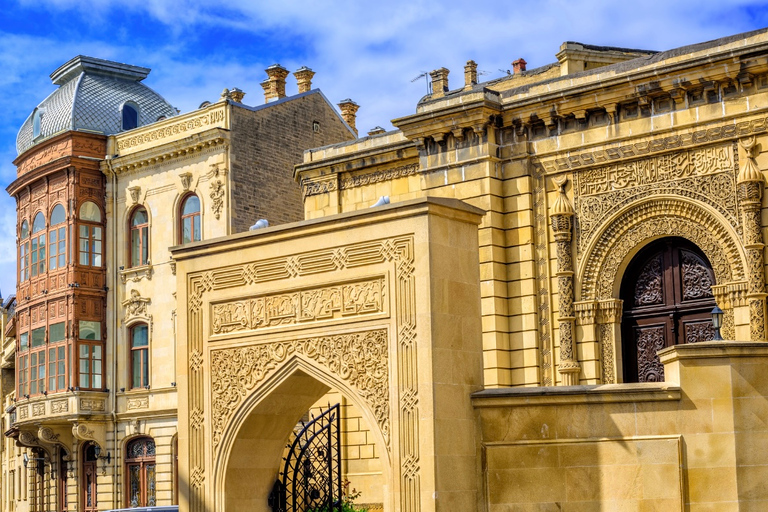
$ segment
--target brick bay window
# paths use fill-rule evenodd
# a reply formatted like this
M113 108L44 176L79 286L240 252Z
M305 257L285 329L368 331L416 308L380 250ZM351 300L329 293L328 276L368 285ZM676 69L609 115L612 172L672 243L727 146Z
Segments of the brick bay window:
M78 367L79 385L80 389L84 389L103 390L104 352L104 344L102 340L102 327L100 321L79 320L78 325Z

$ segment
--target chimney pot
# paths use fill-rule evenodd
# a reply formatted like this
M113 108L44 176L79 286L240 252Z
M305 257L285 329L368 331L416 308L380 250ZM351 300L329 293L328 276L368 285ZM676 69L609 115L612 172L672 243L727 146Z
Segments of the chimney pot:
M464 69L465 85L465 89L470 89L477 84L477 63L473 60L469 60L466 64Z
M261 83L265 91L265 103L277 100L286 97L285 88L285 80L289 73L290 72L279 64L274 64L265 69L268 76L268 79ZM265 86L265 81L269 85Z
M432 80L432 98L438 98L443 97L448 90L448 78L449 70L443 67L429 73Z
M357 136L358 132L356 126L356 113L359 109L359 105L352 100L348 98L341 101L338 105L341 111L341 115L344 120L352 129Z
M311 90L311 82L315 72L309 68L305 66L303 66L293 73L297 81L298 89L298 93L302 93L307 92Z
M522 58L519 58L512 63L513 67L513 74L517 74L521 72L526 71L526 66L527 62Z

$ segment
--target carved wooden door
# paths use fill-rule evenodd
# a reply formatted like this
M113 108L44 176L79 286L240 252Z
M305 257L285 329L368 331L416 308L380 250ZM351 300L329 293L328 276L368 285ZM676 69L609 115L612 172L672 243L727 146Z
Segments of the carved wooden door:
M97 491L97 465L98 459L95 453L95 444L89 443L84 450L84 459L82 465L83 472L81 482L81 489L83 508L84 512L95 512L98 510Z
M628 267L622 285L622 298L624 302L624 312L622 324L624 382L656 382L664 380L663 367L656 353L661 349L677 344L711 340L714 335L710 312L716 304L710 287L716 282L710 264L698 248L681 238L666 238L649 245L634 258Z

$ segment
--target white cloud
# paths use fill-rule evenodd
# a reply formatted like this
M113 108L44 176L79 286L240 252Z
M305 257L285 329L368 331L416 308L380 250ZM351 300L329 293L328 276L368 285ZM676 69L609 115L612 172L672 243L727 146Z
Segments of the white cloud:
M277 2L271 1L233 0L223 3L181 0L20 0L21 6L47 10L51 16L80 15L79 37L62 40L55 34L34 34L34 26L8 28L0 34L0 89L0 107L11 122L0 128L0 178L7 183L15 177L10 161L15 157L12 140L21 121L53 88L47 75L59 65L78 53L153 67L153 71L146 82L184 112L194 109L204 100L216 100L223 87L239 87L247 92L245 103L258 104L264 102L259 82L265 78L264 69L277 60L292 71L305 64L317 71L314 82L333 103L349 96L361 105L357 123L362 133L377 125L391 129L390 119L414 113L417 101L427 92L423 80L411 82L419 73L445 66L451 70L451 87L463 84L463 67L468 58L477 61L485 79L497 78L516 58L525 57L530 68L553 62L562 41L570 40L605 45L662 50L746 31L768 24L767 3L744 0L726 2L709 0L645 1L641 9L633 2L552 0L521 2L392 0L387 2L310 0ZM114 37L98 38L96 27L121 19L122 15L145 17L168 27L168 38L155 47L146 47L148 38L130 37L137 28L114 26ZM5 211L14 206L0 199L0 286L7 288L8 273L4 267L13 248L14 217ZM215 38L200 39L217 27L223 27L244 41L241 49ZM289 82L289 93L295 92L295 84Z

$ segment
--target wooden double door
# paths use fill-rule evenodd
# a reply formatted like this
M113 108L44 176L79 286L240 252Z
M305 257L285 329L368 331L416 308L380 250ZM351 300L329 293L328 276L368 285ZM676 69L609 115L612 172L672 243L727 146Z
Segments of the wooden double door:
M712 340L714 335L710 311L716 306L711 287L715 282L712 268L704 254L694 245L682 238L666 238L653 243L641 250L628 267L622 283L621 296L624 302L624 312L622 322L622 344L624 382L656 382L664 380L663 366L657 355L658 350L677 344Z

